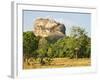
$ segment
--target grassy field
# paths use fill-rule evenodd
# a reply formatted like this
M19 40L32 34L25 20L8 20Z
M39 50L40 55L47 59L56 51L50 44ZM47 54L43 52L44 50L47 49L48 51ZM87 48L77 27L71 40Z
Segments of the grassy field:
M28 64L25 62L23 62L23 69L31 69L44 68L57 68L70 67L78 67L76 66L80 67L85 66L90 66L91 64L91 59L90 58L86 58L74 59L60 58L54 58L50 65L46 65L45 63L45 65L41 65L35 61L30 61L30 64Z

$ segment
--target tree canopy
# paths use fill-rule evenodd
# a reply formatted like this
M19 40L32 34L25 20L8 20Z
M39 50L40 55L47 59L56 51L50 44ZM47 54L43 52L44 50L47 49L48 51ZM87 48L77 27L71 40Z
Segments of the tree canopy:
M64 58L62 57L67 58L90 58L91 54L91 38L88 36L86 31L84 31L86 30L80 27L75 27L75 26L71 28L70 34L69 36L65 36L64 38L59 39L55 42L52 43L51 41L46 38L42 38L36 37L32 31L24 32L23 33L23 52L24 56L26 56L28 58L32 57L35 58L39 58L40 65L41 63L42 65L46 63L46 62L50 63L51 60L52 62L52 58Z

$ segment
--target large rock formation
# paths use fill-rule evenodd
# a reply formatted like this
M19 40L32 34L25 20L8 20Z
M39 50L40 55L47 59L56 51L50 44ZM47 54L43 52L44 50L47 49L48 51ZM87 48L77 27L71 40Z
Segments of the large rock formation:
M35 20L34 23L34 31L33 31L36 36L45 37L52 37L52 39L56 38L57 39L61 38L65 36L65 29L66 31L64 24L54 21L56 20L49 19L45 18L47 19L43 18L39 18Z

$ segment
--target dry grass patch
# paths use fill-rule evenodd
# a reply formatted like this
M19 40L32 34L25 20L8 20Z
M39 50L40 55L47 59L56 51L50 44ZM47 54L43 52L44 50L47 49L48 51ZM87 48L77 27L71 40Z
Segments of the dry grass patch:
M23 68L26 69L30 69L43 68L56 68L69 67L75 67L79 66L77 67L86 66L90 66L91 64L91 59L89 58L85 58L75 59L61 58L54 58L50 65L46 65L45 63L45 65L41 65L37 62L32 62L34 63L29 65L25 62L24 61Z

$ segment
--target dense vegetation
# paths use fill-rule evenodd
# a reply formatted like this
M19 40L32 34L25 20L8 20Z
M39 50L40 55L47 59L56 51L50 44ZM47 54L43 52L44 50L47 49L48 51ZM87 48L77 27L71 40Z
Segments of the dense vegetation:
M68 37L67 35L63 38L60 39L56 41L55 40L51 42L50 40L49 42L49 38L45 38L37 37L33 34L34 33L30 31L26 32L23 32L23 51L24 61L25 59L26 63L29 58L33 58L34 60L38 60L38 61L41 65L46 64L50 64L50 63L53 59L54 58L71 58L69 59L77 58L75 59L82 58L90 58L91 48L91 38L87 36L87 34L85 30L86 29L83 29L79 27L72 27L71 32L70 30L70 34Z

